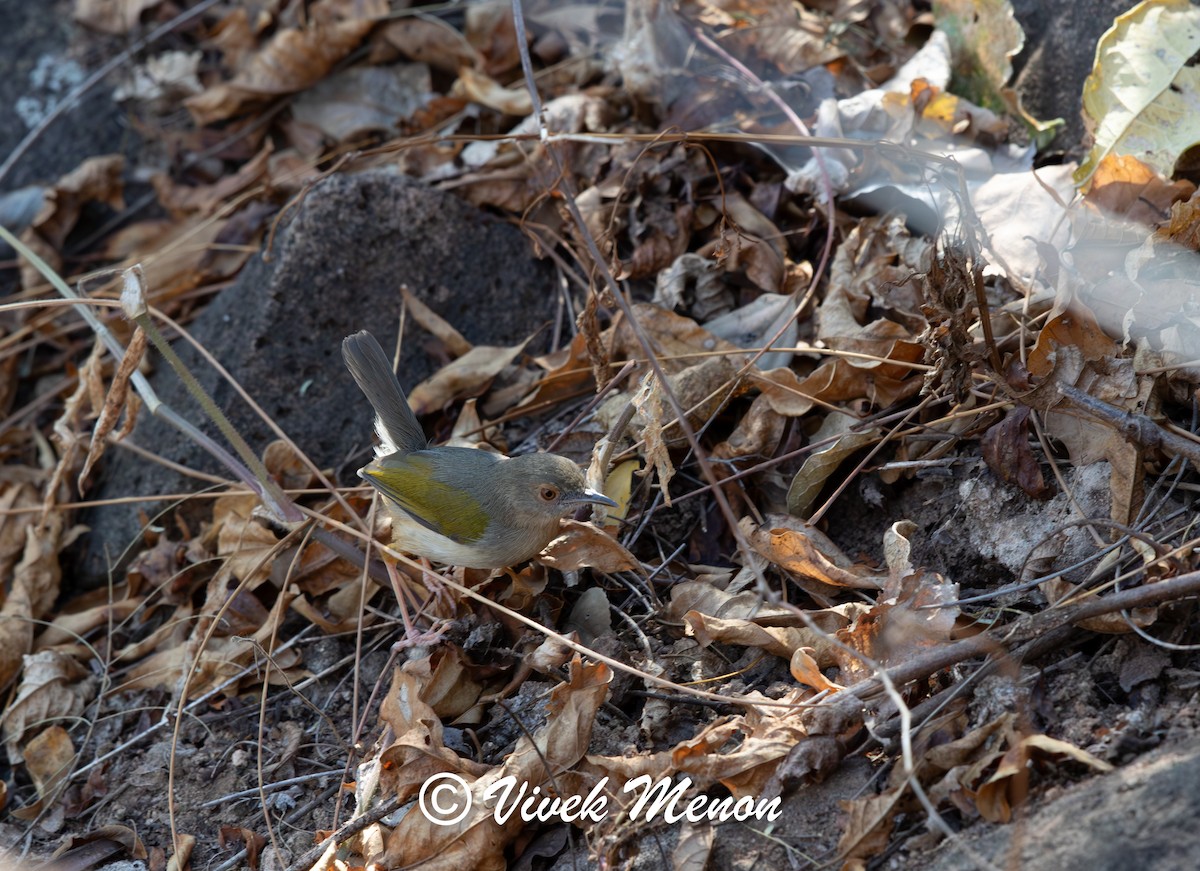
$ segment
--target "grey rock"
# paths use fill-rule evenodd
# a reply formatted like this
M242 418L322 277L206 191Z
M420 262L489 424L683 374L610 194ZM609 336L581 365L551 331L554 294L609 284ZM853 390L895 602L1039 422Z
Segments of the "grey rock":
M4 72L0 79L0 112L6 120L0 127L0 164L5 160L19 143L96 68L109 59L105 51L114 50L112 40L103 40L72 23L73 1L59 0L47 3L4 3L4 25L0 30L0 51ZM101 82L45 129L38 139L0 182L0 190L11 190L34 183L49 183L78 166L86 157L121 152L133 156L140 140L129 125L122 110L113 102L111 81Z
M1093 776L1023 813L1020 823L1009 825L974 824L961 837L975 854L1001 867L1017 867L1030 871L1117 871L1134 868L1170 871L1195 868L1200 839L1194 822L1200 810L1200 792L1195 788L1200 776L1200 741L1191 739L1169 748L1161 748L1108 775ZM944 871L977 865L948 841L931 854L911 855L889 867Z
M1015 88L1021 95L1025 109L1039 119L1063 118L1067 125L1050 147L1065 150L1069 156L1078 157L1085 151L1085 129L1081 114L1083 84L1093 66L1096 42L1112 25L1114 18L1132 8L1134 0L1077 0L1067 3L1047 3L1042 0L1012 0L1014 12L1026 35L1026 46L1014 60Z

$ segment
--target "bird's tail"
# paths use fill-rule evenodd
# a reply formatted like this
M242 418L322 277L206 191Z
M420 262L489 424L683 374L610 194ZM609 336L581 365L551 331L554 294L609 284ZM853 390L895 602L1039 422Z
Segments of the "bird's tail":
M343 357L352 376L373 407L376 413L375 426L382 444L379 450L379 456L394 453L406 453L426 448L428 443L421 426L409 406L404 392L383 350L371 333L364 330L344 338L342 347Z

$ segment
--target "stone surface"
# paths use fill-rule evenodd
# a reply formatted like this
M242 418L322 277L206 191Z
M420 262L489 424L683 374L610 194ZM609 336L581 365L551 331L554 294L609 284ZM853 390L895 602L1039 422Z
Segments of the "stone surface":
M553 269L534 259L521 231L458 200L390 172L377 170L362 174L333 176L314 187L277 235L270 262L254 256L233 285L219 295L191 325L190 332L231 372L265 410L319 465L340 468L343 482L351 481L371 442L371 411L341 362L340 344L344 335L369 327L386 349L394 347L401 308L400 286L403 282L474 343L511 344L524 338L552 316L555 296ZM112 449L103 478L89 497L98 498L196 491L205 485L119 449ZM137 505L97 507L81 520L92 526L76 567L84 579L95 581L106 576L106 552L116 556L138 535ZM179 341L181 355L252 447L260 452L274 437L268 428L197 355ZM159 421L143 420L131 438L169 460L222 475L214 461ZM400 367L402 382L411 387L437 368L422 350L422 331L410 321ZM160 361L152 381L166 403L198 423L200 412L173 373ZM152 517L157 505L142 505Z
M1041 120L1062 117L1067 124L1050 148L1065 150L1069 156L1078 157L1085 151L1085 129L1081 115L1083 84L1093 66L1096 43L1113 22L1114 18L1132 8L1134 0L1076 0L1066 3L1048 3L1043 0L1012 0L1015 15L1026 34L1025 48L1014 60L1014 82L1027 111Z
M1022 868L1026 871L1123 871L1127 869L1194 869L1200 846L1200 837L1195 822L1200 811L1200 740L1193 739L1170 748L1162 748L1108 775L1088 778L1052 800L1043 802L1020 822L1006 827L979 823L961 834L968 847L998 867ZM934 853L909 856L907 862L890 866L935 871L949 871L977 865L951 844L943 843Z
M0 52L4 73L0 78L0 112L6 120L0 127L0 164L4 161L24 137L60 102L95 69L108 60L111 43L81 29L72 22L73 1L61 0L47 3L4 3L4 25L0 30ZM133 153L139 141L120 108L112 101L112 77L90 90L79 103L52 122L0 183L0 191L16 189L28 184L51 182L78 166L86 157L109 153Z

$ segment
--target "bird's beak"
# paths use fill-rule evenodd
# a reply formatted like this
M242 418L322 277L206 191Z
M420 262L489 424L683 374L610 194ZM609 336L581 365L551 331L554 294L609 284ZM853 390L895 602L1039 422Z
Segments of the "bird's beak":
M579 493L571 494L563 501L573 504L599 504L611 507L617 507L617 503L613 500L600 492L588 488Z

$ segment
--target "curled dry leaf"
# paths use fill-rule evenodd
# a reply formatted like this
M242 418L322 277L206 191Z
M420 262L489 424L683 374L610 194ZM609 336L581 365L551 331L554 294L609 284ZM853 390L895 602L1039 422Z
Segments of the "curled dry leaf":
M789 620L794 618L794 612L786 608L763 602L760 596L749 590L733 593L706 581L686 581L672 586L666 616L679 623L689 611L695 611L703 615L728 619Z
M981 453L989 468L1004 482L1019 487L1033 499L1048 499L1055 491L1047 485L1029 443L1030 436L1029 423L1030 409L1026 406L1018 406L1008 412L1002 420L988 429L981 438Z
M178 691L182 678L191 674L187 687L187 698L196 698L221 687L230 693L238 691L235 678L242 677L251 682L261 682L261 674L251 667L257 647L269 648L272 642L277 640L278 607L265 625L249 636L253 641L249 643L245 637L211 638L197 657L192 640L186 640L171 648L154 652L131 669L126 680L117 688L122 691L150 688ZM299 662L299 654L291 651L272 656L273 673L294 668Z
M269 162L274 146L268 141L254 157L243 164L236 173L232 173L209 185L191 186L175 183L166 173L156 173L151 180L159 201L177 220L193 214L206 217L213 214L240 193L267 181Z
M671 461L664 433L664 424L673 419L667 399L663 394L662 383L654 373L648 373L642 380L641 386L635 391L631 401L637 412L637 421L640 426L640 435L644 442L643 454L648 463L654 467L658 477L658 484L666 506L671 507L669 485L676 471Z
M92 202L104 203L114 209L124 209L123 186L124 157L120 155L107 155L87 159L74 170L61 178L44 194L41 207L30 225L21 235L21 241L56 270L61 266L60 250L68 235L75 226L85 205ZM37 286L44 282L40 272L31 264L22 259L21 266L22 287L29 288Z
M426 694L438 695L432 688L434 663L429 658L407 661L404 666L393 670L391 686L381 705L379 718L390 727L395 737L374 762L383 764L384 768L379 777L379 788L388 794L394 795L410 791L414 793L429 776L444 771L455 771L467 776L476 777L488 770L486 766L458 756L444 744L442 720L426 698ZM364 812L372 796L360 793L358 813Z
M758 693L752 693L740 700L748 706L747 714L716 721L669 751L646 756L617 757L589 755L585 772L609 775L618 785L646 773L653 780L683 774L694 780L696 789L704 789L714 783L721 783L737 798L748 796L757 801L763 798L764 791L779 765L795 745L807 737L807 728L799 708L781 707L777 705L754 707L755 701L774 701L799 705L812 696L810 690L797 689L776 700L770 700ZM628 805L636 796L621 791L619 786L609 798L617 805Z
M144 845L133 829L120 825L108 825L93 829L83 835L67 835L51 857L57 858L79 846L98 840L109 840L120 844L131 858L137 860L145 860L148 854Z
M401 295L409 315L423 328L441 342L450 356L459 358L472 350L472 344L455 328L426 304L422 299L411 291L407 284L402 284L400 288Z
M259 856L267 841L265 837L248 828L236 826L223 825L219 827L218 844L222 849L231 851L235 847L240 846L246 850L246 863L252 871L257 871L259 864Z
M1145 498L1145 445L1137 436L1127 437L1128 427L1139 423L1154 431L1162 414L1161 397L1156 385L1161 377L1161 360L1140 343L1136 356L1085 361L1080 350L1073 346L1064 346L1056 353L1053 370L1031 391L1021 398L1026 404L1044 413L1044 431L1065 444L1073 465L1080 468L1105 459L1110 464L1111 516L1116 523L1129 524L1137 514Z
M537 557L538 561L561 571L577 571L588 567L604 573L614 573L622 571L640 571L641 564L631 553L612 537L594 525L574 520L567 520L562 523L559 535Z
M280 439L270 442L263 453L263 462L271 476L286 489L305 489L313 483L314 477L311 468L304 461L295 445Z
M715 828L711 823L693 824L685 820L680 831L676 845L671 855L671 868L675 871L704 871L708 864L715 840Z
M592 370L587 351L587 337L580 332L575 334L568 346L550 354L535 358L537 365L545 370L534 391L520 403L520 407L533 407L552 406L562 400L586 393L593 386Z
M1102 210L1106 217L1118 216L1149 226L1157 226L1176 203L1188 200L1196 192L1196 186L1188 180L1170 181L1132 155L1107 154L1101 161L1092 179L1084 201Z
M58 614L51 623L40 632L35 641L34 648L39 651L56 647L67 648L96 629L121 623L136 613L146 605L141 597L121 599L111 603L107 601L87 607L82 610Z
M429 68L422 64L394 64L387 66L355 66L336 73L318 82L294 99L292 106L292 117L298 123L320 132L327 140L337 143L349 143L378 131L394 133L403 123L421 110L432 98Z
M819 692L829 691L836 692L845 688L837 684L829 681L821 671L812 649L802 647L796 649L792 655L789 666L790 673L797 681L811 687Z
M1200 129L1193 106L1199 75L1192 61L1195 42L1200 36L1200 11L1187 2L1141 2L1117 18L1097 44L1094 66L1083 87L1084 120L1095 142L1075 173L1075 181L1085 187L1102 157L1111 153L1136 154L1165 175L1171 172L1178 157L1200 138Z
M203 88L198 77L198 69L203 56L201 51L188 52L172 50L147 58L145 62L134 67L131 82L117 87L113 93L113 99L119 102L133 100L146 106L149 111L164 115L170 112L181 99L201 92Z
M478 773L478 766L463 772L464 761L442 745L440 720L415 717L418 687L412 687L402 702L394 687L388 702L391 713L386 715L396 731L397 741L382 754L388 765L383 785L391 792L393 782L414 793L429 775L448 770L465 774L472 795L471 810L464 819L452 825L438 826L421 813L408 813L386 837L385 850L379 861L392 868L418 863L431 868L503 869L506 865L503 848L521 833L525 823L515 814L501 824L483 800L486 789L501 778L510 775L518 782L549 789L551 781L546 770L561 772L572 768L586 752L595 718L607 694L611 673L604 664L584 665L577 656L571 663L568 680L551 691L545 724L532 736L522 737L503 765ZM408 753L393 753L403 741Z
M664 470L670 471L668 450L686 447L687 441L657 377L647 373L640 391L616 394L605 401L597 411L596 420L604 430L610 431L626 412L630 404L638 402L638 395L644 395L641 406L628 424L633 436L646 441L644 450L647 461L659 464L660 484ZM727 357L707 357L700 362L667 375L667 382L676 399L686 412L689 423L694 430L704 425L742 390L733 380L737 372Z
M484 686L460 649L453 646L438 647L429 658L432 668L422 680L421 699L430 706L438 717L448 721L454 721L475 706L484 690Z
M490 76L499 76L515 68L520 61L516 30L510 6L503 0L487 0L467 6L464 30L466 39L484 59L483 71Z
M785 433L787 421L771 407L770 402L760 395L753 400L749 409L742 415L733 431L727 439L714 447L711 456L719 460L734 460L755 457L773 457Z
M771 562L790 572L833 586L863 589L879 589L884 579L871 567L856 565L817 529L796 518L772 514L762 526L755 527L750 518L744 518L739 525L756 551Z
M68 731L59 725L52 725L39 733L26 744L22 751L26 769L34 783L41 806L56 795L60 786L70 773L75 760L76 752Z
M698 356L725 355L720 359L727 359L732 366L742 366L751 356L731 343L717 338L689 318L646 303L638 303L633 306L634 316L668 374L675 373L694 365ZM646 352L628 322L622 319L601 335L602 344L609 349L611 360L615 363L631 360L644 360Z
M0 609L0 685L6 684L14 677L21 665L23 656L32 649L34 622L45 619L58 596L61 580L59 553L62 546L63 513L51 511L42 523L30 522L24 527L24 547L19 561L13 571L11 587ZM32 521L37 515L26 515Z
M413 387L408 394L409 405L418 416L441 409L455 400L482 392L491 381L523 351L527 341L510 347L477 346L445 366L428 379Z
M720 315L705 323L705 328L718 337L748 350L758 350L777 337L773 347L788 348L796 345L799 330L796 309L803 297L797 293L763 293L746 305ZM793 358L792 350L772 350L762 355L755 364L761 371L789 366ZM792 268L805 289L812 279L811 264L801 264Z
M73 16L76 21L89 28L113 35L125 35L137 27L142 13L159 5L162 0L77 0Z
M232 494L219 497L213 505L213 524L218 529L217 554L225 558L221 574L226 577L231 576L247 583L249 589L253 589L265 580L271 570L274 556L279 552L279 543L274 534L253 517L259 503L257 497L250 494Z
M805 416L817 403L827 404L865 398L880 406L888 406L914 395L921 387L921 379L912 377L915 368L902 364L906 362L918 363L925 353L918 344L897 341L889 348L896 363L871 363L864 366L856 365L843 358L827 359L808 376L801 378L793 369L783 368L763 372L752 370L748 377L768 400L774 410L787 417Z
M275 33L265 47L253 56L231 81L214 86L205 92L187 99L185 105L197 125L203 126L233 117L263 104L271 99L304 90L324 78L334 66L356 48L378 20L388 15L387 0L364 0L344 18L334 19L332 11L337 4L319 3L316 7L325 7L326 14L318 15L319 9L313 9L313 18L307 27L282 29Z
M997 718L953 740L932 746L914 760L912 777L922 784L934 805L939 807L952 803L965 813L971 812L970 795L1004 753L1006 741L1016 739L1015 715L1010 713ZM910 789L910 777L904 766L893 767L887 790L878 795L841 803L847 812L848 820L839 843L839 853L843 860L856 860L861 868L865 861L886 849L889 836L900 813L920 807Z
M1054 355L1058 347L1073 347L1078 349L1084 360L1095 360L1118 356L1121 351L1120 345L1104 332L1098 323L1094 314L1084 306L1074 305L1050 318L1039 332L1035 346L1030 352L1025 366L1031 374L1041 377L1050 373L1055 364Z
M6 708L3 725L3 734L11 762L18 763L22 757L20 742L28 729L59 720L71 720L82 714L86 705L94 697L97 682L77 660L58 651L45 650L24 657L24 669L16 698Z
M78 486L81 496L84 491L84 484L94 466L106 449L109 434L114 430L122 412L126 410L127 422L123 430L127 432L131 430L138 406L136 398L129 395L129 380L141 361L148 344L147 336L139 325L134 333L115 373L109 391L106 396L93 432L86 459L78 480Z
M522 85L506 88L485 74L465 66L459 72L459 78L451 90L451 96L459 97L509 115L524 117L532 113L532 102L527 89Z
M378 32L378 37L393 46L414 62L424 63L444 73L456 74L464 67L478 67L481 60L480 55L464 36L444 21L431 17L408 17L389 22Z
M1030 761L1035 756L1062 756L1102 772L1113 771L1113 766L1066 742L1041 734L1023 735L1005 752L994 772L975 792L975 804L982 816L992 823L1007 823L1011 821L1013 809L1021 806L1027 798Z
M833 439L830 443L810 454L792 481L787 494L787 506L790 514L800 517L807 516L828 479L833 475L844 460L862 448L868 446L878 439L879 428L874 426L853 430L860 422L849 415L837 412L831 412L811 439L812 444Z
M918 527L907 520L894 523L885 531L883 544L888 573L875 604L850 627L837 635L843 644L834 651L841 667L842 681L850 685L875 674L876 664L888 667L901 663L926 650L949 642L959 613L957 604L959 587L935 572L915 569L911 563L911 537Z
M717 268L716 262L695 253L684 253L676 257L669 267L658 272L655 278L655 290L652 303L668 310L683 309L700 323L731 310L733 303L733 295Z
M845 54L836 41L828 38L828 25L818 13L805 7L797 8L785 0L766 0L766 2L704 4L705 21L710 24L719 23L730 30L723 42L725 48L739 57L750 54L775 67L784 75L797 74L837 60ZM839 15L854 16L854 11L842 10Z
M791 660L798 649L805 648L812 650L817 662L822 666L835 665L834 649L837 643L831 632L805 627L763 626L746 619L724 619L707 616L696 611L689 611L684 616L684 621L689 631L701 646L706 647L714 643L734 644L745 647L754 647L781 658ZM841 617L842 628L849 625L849 620Z

